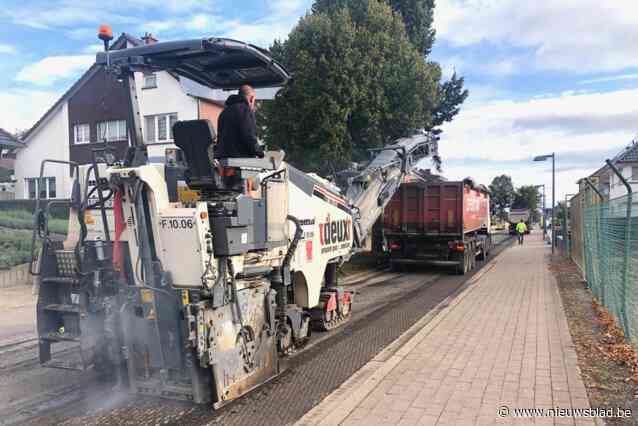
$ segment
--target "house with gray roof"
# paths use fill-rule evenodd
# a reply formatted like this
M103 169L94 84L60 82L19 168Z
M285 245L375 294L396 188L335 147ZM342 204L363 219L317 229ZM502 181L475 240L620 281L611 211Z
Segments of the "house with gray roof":
M611 160L614 165L628 182L629 182L634 193L638 193L638 138L636 138L626 147ZM627 189L619 177L606 165L602 174L608 175L609 189L609 199L611 200L627 195Z
M12 199L15 198L15 188L14 167L16 152L24 146L18 137L5 130L0 127L0 200Z
M638 136L614 157L610 160L630 185L635 196L634 197L633 203L638 203ZM626 187L621 180L606 163L597 170L587 177L603 196L605 202L626 196L628 191ZM585 182L585 178L578 181L580 192L584 194L588 203L594 203L602 201L589 187ZM638 205L635 210L638 212Z
M43 179L39 180L40 165L44 159L55 159L75 162L81 165L90 163L95 149L111 148L121 159L131 143L128 100L122 82L94 63L26 133L23 139L24 145L17 153L15 170L16 180L16 198L35 198L39 194L40 198L69 198L72 180L68 166L56 164L47 165ZM179 120L208 119L215 129L225 100L231 93L221 90L213 90L169 72L164 71L153 73L135 72L136 92L142 117L142 130L144 143L148 146L149 161L162 162L167 148L173 148L172 125ZM149 33L140 39L124 33L110 46L111 51L158 42ZM273 99L274 93L265 91L257 92L257 99Z

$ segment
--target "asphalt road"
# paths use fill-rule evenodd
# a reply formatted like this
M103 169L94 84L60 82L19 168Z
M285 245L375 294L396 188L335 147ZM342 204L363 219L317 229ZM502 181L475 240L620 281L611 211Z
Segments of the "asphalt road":
M457 292L484 265L480 261L476 270L465 276L450 275L445 269L411 267L404 273L377 271L367 275L359 274L343 284L355 292L353 318L343 326L330 332L313 334L313 338L307 346L284 361L287 370L277 379L218 411L214 411L209 407L168 400L129 395L123 391L115 392L96 383L93 373L41 368L37 362L37 348L33 340L6 347L0 343L0 424L69 425L102 424L114 425L127 424L265 424L292 424L424 315L436 308L441 301ZM495 256L509 244L502 244L493 251Z

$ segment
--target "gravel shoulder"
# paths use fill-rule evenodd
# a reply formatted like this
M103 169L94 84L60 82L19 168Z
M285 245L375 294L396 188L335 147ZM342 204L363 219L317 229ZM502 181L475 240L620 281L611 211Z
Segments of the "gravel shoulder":
M554 258L551 263L551 269L557 279L562 300L570 330L577 354L581 375L586 386L591 408L630 408L634 416L625 419L611 418L604 419L606 424L621 425L638 425L638 384L635 380L635 369L625 356L620 356L619 349L626 350L628 345L622 342L622 336L618 336L616 325L611 320L604 309L600 307L583 279L577 266L570 260L563 258Z

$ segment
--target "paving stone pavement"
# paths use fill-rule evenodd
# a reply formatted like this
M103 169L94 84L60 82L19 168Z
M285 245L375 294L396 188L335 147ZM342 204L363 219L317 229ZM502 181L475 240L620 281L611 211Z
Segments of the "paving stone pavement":
M514 408L589 408L588 398L577 364L577 358L568 328L557 285L548 268L547 256L551 248L542 242L539 233L532 233L523 246L514 245L499 256L494 267L466 290L427 334L414 336L421 339L403 358L350 413L341 425L479 425L500 424L597 425L590 417L514 417ZM499 416L498 410L507 407L509 415Z

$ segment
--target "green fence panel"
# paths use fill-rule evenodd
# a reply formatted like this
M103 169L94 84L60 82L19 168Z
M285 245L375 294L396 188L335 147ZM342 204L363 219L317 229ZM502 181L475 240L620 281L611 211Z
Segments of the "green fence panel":
M596 298L615 316L631 343L638 348L638 203L632 199L629 220L626 212L629 198L625 196L605 203L589 205L584 208L583 220L584 254L585 271L588 284Z

